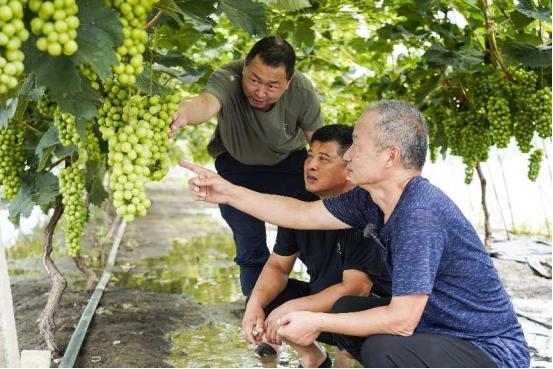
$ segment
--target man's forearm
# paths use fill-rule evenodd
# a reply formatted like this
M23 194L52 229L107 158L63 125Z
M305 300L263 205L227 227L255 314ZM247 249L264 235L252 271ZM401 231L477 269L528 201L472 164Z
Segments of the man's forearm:
M413 334L421 318L429 296L425 294L416 294L396 297L393 297L389 305L377 307L362 311L356 312L338 314L320 313L317 320L319 330L334 333L355 336L368 336L378 334L389 334L407 336Z
M185 117L187 125L197 125L205 122L215 115L220 110L220 105L215 97L209 94L203 93L187 101L182 104L181 109Z
M228 204L259 219L278 226L295 229L339 229L348 228L348 226L343 224L329 214L323 206L321 201L311 202L302 201L289 197L259 193L240 186L233 186L229 195L229 200ZM327 212L327 219L319 219L323 214L320 212ZM320 210L314 211L315 207Z
M367 295L370 288L370 283L367 289L363 288L363 293L359 291L359 288L346 284L342 282L329 287L318 293L300 298L294 300L294 306L299 310L303 310L317 312L328 312L340 297L350 295Z
M281 273L270 266L266 264L259 277L249 299L248 304L252 303L262 308L264 308L280 294L286 287L288 280L288 274Z

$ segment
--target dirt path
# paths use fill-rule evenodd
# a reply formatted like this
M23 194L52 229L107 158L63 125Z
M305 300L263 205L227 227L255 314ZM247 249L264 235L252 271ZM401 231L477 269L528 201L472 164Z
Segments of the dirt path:
M112 283L103 296L75 366L80 367L165 367L172 347L168 333L176 330L212 324L214 320L236 321L242 310L242 303L227 304L206 308L192 298L182 295L149 292L136 289L114 287ZM153 204L148 216L128 225L118 256L114 272L122 272L144 259L159 257L169 251L174 240L185 240L215 232L227 231L220 223L207 214L205 206L191 200L181 181L150 185L149 191ZM10 261L10 269L15 268L11 280L20 349L46 349L39 335L36 320L46 301L50 285L46 277L39 260L36 256ZM83 282L71 260L65 256L55 260L68 279L68 288L64 294L56 319L58 330L56 341L63 353L89 297L82 289ZM88 245L83 246L90 252L90 234L95 231L89 228Z

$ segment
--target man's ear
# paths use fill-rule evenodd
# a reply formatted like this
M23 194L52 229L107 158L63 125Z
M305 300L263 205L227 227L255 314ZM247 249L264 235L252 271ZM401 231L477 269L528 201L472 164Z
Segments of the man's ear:
M286 89L288 89L291 82L294 77L294 73L287 82L286 85Z
M401 160L401 152L399 147L397 146L391 146L389 149L389 156L388 163L391 164L398 162Z

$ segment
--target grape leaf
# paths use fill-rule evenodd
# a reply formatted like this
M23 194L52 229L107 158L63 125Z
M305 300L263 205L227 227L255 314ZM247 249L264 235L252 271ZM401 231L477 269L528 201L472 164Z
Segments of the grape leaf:
M4 129L7 128L9 120L14 116L18 104L18 100L17 98L15 99L8 99L5 106L0 106L0 129Z
M241 27L249 33L255 35L265 35L267 32L265 8L264 4L254 2L250 0L222 0L220 3L221 8L225 13L233 24Z
M35 175L27 174L21 177L21 185L19 191L9 207L9 219L14 224L19 224L20 216L28 217L31 213L35 205L40 206L44 211L54 206L56 198L59 194L59 189L58 178L50 172L43 172Z
M108 193L106 192L102 181L104 176L105 170L105 166L99 161L96 160L92 161L87 161L87 171L85 181L85 187L89 195L90 202L97 206L101 206L104 200L108 197Z
M56 127L52 124L48 130L43 134L38 143L35 150L35 154L38 156L39 160L42 160L44 150L60 143L59 137L59 133Z
M79 0L78 3L81 22L78 32L77 41L79 48L75 56L76 61L80 64L90 64L103 82L111 75L112 66L119 63L117 57L114 47L122 44L123 38L122 27L118 19L118 13L112 9L104 7L102 0Z

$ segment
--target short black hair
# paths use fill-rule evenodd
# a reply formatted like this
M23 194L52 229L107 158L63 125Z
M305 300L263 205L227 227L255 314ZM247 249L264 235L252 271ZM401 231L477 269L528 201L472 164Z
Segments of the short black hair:
M312 143L316 141L323 143L335 141L340 145L340 150L339 154L342 155L347 151L352 144L353 127L342 124L330 124L332 125L327 125L320 128L314 132L311 138Z
M290 80L294 72L296 56L293 48L286 40L278 36L268 36L270 37L265 37L256 42L247 55L245 61L245 66L249 65L256 55L259 55L262 61L266 64L276 68L281 65L284 65L286 73L286 79Z

